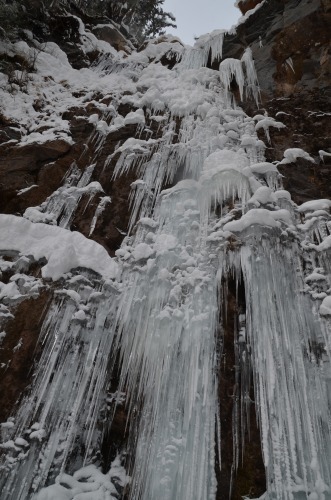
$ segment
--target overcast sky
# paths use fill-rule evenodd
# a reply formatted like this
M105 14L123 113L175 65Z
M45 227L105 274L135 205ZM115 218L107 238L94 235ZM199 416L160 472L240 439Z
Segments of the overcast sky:
M237 21L241 14L238 8L234 7L235 0L165 0L163 7L166 12L171 12L175 15L177 23L177 30L169 28L167 32L172 33L181 38L184 43L193 45L194 41L194 36L198 36L216 29L223 29L230 28Z

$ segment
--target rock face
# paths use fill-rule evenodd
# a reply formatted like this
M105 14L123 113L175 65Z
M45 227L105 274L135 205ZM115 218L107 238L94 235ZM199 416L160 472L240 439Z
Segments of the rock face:
M15 308L15 318L6 322L6 337L2 343L1 349L0 360L1 365L4 372L1 377L0 398L1 402L0 417L1 422L4 422L12 412L13 408L31 380L32 375L31 364L31 359L38 359L40 352L40 347L37 343L41 325L45 315L50 298L50 290L45 289L38 297L25 300Z
M296 0L286 0L280 1L270 0L265 2L237 28L236 34L225 36L223 57L238 57L248 45L252 49L263 99L273 96L291 95L318 87L323 95L329 87L330 69L330 57L329 30L331 11L330 3L319 0L304 0L300 2Z
M300 161L280 168L284 176L284 185L286 189L290 187L295 201L299 203L315 197L331 197L330 171L331 167L330 157L320 158L319 151L323 150L330 151L331 145L330 105L331 99L330 81L331 53L329 30L331 19L331 2L327 0L281 0L268 0L247 19L245 23L239 26L235 35L225 35L223 57L240 57L246 47L251 47L259 80L261 95L260 108L244 102L240 104L250 113L267 113L286 124L286 128L271 133L271 141L266 152L268 161L281 160L284 151L289 148L296 147L303 149L313 156L319 167ZM244 14L260 2L239 2L239 6Z
M285 128L271 131L271 141L267 143L266 160L270 162L282 160L285 151L296 146L311 154L316 163L301 158L278 167L283 176L284 188L290 190L295 202L302 203L314 198L331 198L330 52L329 31L331 23L331 2L327 0L248 0L237 2L243 14L261 5L237 30L236 34L226 34L222 58L240 58L246 46L252 49L261 90L261 103L243 102L239 104L250 114L266 114L285 124ZM101 108L111 105L117 95L105 96L95 92L62 114L62 119L67 121L72 141L59 137L40 143L17 145L21 137L20 124L0 114L0 213L23 215L27 208L39 206L63 185L63 181L75 167L79 177L90 164L94 166L90 181L101 183L102 192L83 193L72 216L71 230L76 230L99 243L113 256L127 233L130 215L130 200L131 185L139 176L134 170L121 177L113 178L117 146L134 137L141 139L157 139L160 135L160 123L146 114L146 128L142 133L138 123L131 123L111 132L96 156L93 116L101 117ZM219 485L218 498L224 498L224 491L232 490L232 497L239 500L243 495L260 496L265 488L265 477L260 444L260 432L257 426L252 405L249 434L242 463L235 475L233 469L232 434L236 379L236 354L233 347L234 318L242 304L237 300L235 287L233 283L229 289L227 306L228 316L224 340L228 366L221 372L222 386L220 397L222 404L223 449L227 451L222 456L221 471L218 475ZM38 339L41 323L53 291L52 286L46 286L39 295L33 295L15 305L16 319L10 318L6 324L7 336L0 354L3 374L3 392L0 396L1 421L7 418L30 380L27 374L32 356L38 359ZM79 69L87 67L101 54L97 51L84 52L79 34L80 24L78 19L72 16L58 15L49 22L49 40L57 43L66 54L73 68ZM105 469L114 457L114 450L109 451L109 441L119 448L126 440L127 413L119 404L112 429L104 433L102 448ZM118 51L131 52L131 44L114 25L104 22L91 26L91 32L99 39L109 44ZM92 222L103 198L111 198L111 210L101 210L91 233ZM162 65L171 69L177 61L175 54L161 58ZM135 106L126 104L117 109L122 119L135 110ZM43 100L34 102L35 112L42 112ZM40 278L40 266L34 264L33 274ZM9 284L10 274L1 277L3 283ZM104 169L108 158L112 158L108 168ZM215 62L210 60L211 67L216 67ZM261 140L267 140L261 131ZM21 340L22 346L15 350ZM115 390L117 381L112 381Z

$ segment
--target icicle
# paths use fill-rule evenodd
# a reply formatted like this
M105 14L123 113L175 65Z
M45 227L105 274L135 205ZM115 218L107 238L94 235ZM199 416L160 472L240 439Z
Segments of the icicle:
M131 264L124 276L125 292L122 298L118 317L121 334L122 370L121 380L128 390L131 411L143 403L138 431L138 439L131 497L170 499L212 498L215 493L214 471L210 464L214 461L213 447L216 417L216 389L214 376L215 328L217 309L216 302L207 306L203 297L216 286L207 260L200 255L196 229L199 218L199 211L191 209L195 201L191 199L196 183L184 180L182 185L163 194L159 214L162 225L156 233L148 234L148 245L141 242L140 229L135 238L137 242L133 247ZM180 375L181 383L175 383Z
M34 491L44 485L51 471L64 469L74 448L79 449L83 442L87 453L90 447L95 445L95 428L101 394L105 388L108 359L114 333L112 329L104 330L105 319L111 317L114 302L106 288L102 289L104 299L95 301L93 294L92 282L97 292L99 287L98 280L94 280L92 276L77 276L66 284L72 288L60 293L50 309L44 325L40 340L44 345L42 356L40 360L31 391L24 400L15 418L15 432L17 436L24 436L30 446L23 464L15 454L7 459L11 465L8 478L2 491L3 499L11 498L26 499L31 487ZM83 312L85 314L77 314L77 310Z
M258 105L259 91L259 87L251 49L248 47L240 60L229 58L222 61L219 68L221 81L224 86L226 91L229 90L233 79L239 87L240 99L243 100L244 88L247 97L252 96Z
M331 352L330 200L319 200L297 207L283 188L276 166L264 161L265 144L257 139L257 130L284 126L265 116L248 117L235 104L228 91L235 78L241 98L251 95L257 100L259 90L251 52L248 48L241 60L227 59L221 62L219 74L202 66L222 55L223 32L215 32L199 40L194 48L186 51L180 64L172 71L158 63L163 52L155 45L111 64L105 56L94 70L119 79L119 72L130 79L130 92L114 91L114 106L90 119L96 125L86 148L93 150L93 162L83 173L73 164L62 186L39 207L29 207L26 218L68 227L82 194L102 193L101 185L91 181L94 167L109 135L126 124L136 124L138 137L129 138L108 157L103 170L113 166L114 179L134 168L137 180L132 183L130 233L116 252L121 281L103 279L91 271L62 276L38 339L43 350L29 390L13 418L2 425L4 460L1 481L2 500L24 500L35 493L36 500L58 495L92 497L92 488L102 500L119 493L113 490L112 473L103 474L90 464L100 444L99 416L115 366L119 366L117 396L111 399L115 406L124 393L129 419L128 465L132 479L128 495L131 500L212 500L216 497L215 442L220 439L219 370L221 360L219 332L226 318L220 317L222 301L221 282L231 276L237 284L243 279L246 311L241 304L234 338L236 362L233 425L234 474L244 452L244 435L249 426L251 368L253 372L255 407L260 428L263 458L267 473L267 497L279 500L307 497L311 500L330 498L331 478L331 427L330 423L331 379L329 356ZM21 290L18 276L9 283L0 283L0 294ZM90 235L110 198L102 197L91 224ZM160 123L154 136L143 128L153 116ZM124 118L117 113L119 103L135 108ZM0 311L4 318L10 317L10 309L3 305ZM10 264L0 260L4 270Z
M111 198L108 196L104 196L106 197L102 197L96 209L95 214L92 220L90 229L89 236L93 233L99 216L105 209L107 204L110 203L111 203Z
M259 87L257 75L255 68L254 61L252 55L252 50L248 47L247 47L241 59L242 63L244 63L246 76L246 84L245 88L247 97L252 96L258 106L259 94Z
M210 55L211 57L211 61L222 59L222 52L225 30L213 30L215 31L202 36L197 39L193 48L189 48L185 50L183 57L180 63L181 68L186 69L197 69L206 66Z
M69 227L78 204L81 198L85 194L93 194L104 191L98 182L93 182L88 184L96 164L91 164L82 174L75 164L67 177L66 177L64 185L57 190L38 207L28 207L23 216L33 222L41 222L53 224L65 228Z
M225 90L230 90L230 86L234 78L239 88L240 95L241 101L243 98L243 92L245 79L244 78L244 74L242 66L241 61L236 59L231 58L227 58L220 63L219 72L220 70L220 79L224 86Z

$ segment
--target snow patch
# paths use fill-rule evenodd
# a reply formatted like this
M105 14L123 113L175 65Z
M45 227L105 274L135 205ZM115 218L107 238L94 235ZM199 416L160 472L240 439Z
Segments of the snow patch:
M0 246L0 250L14 250L26 255L31 255L37 260L42 258L46 258L48 262L42 268L42 277L57 280L72 269L78 267L82 267L91 269L100 274L106 278L115 278L118 273L118 269L117 265L109 256L104 248L95 242L84 237L81 233L69 231L59 227L47 225L42 223L35 224L26 219L12 215L8 215L0 214L0 229L1 235Z

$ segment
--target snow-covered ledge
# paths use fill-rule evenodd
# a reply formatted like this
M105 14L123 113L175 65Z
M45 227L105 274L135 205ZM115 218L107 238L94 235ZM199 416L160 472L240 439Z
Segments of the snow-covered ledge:
M0 251L11 250L17 251L26 255L31 255L37 260L45 257L48 263L42 267L42 277L57 280L72 269L79 267L83 267L93 270L107 279L115 278L118 274L118 266L101 245L87 238L78 232L74 232L55 226L42 223L34 223L24 218L12 215L0 214Z

